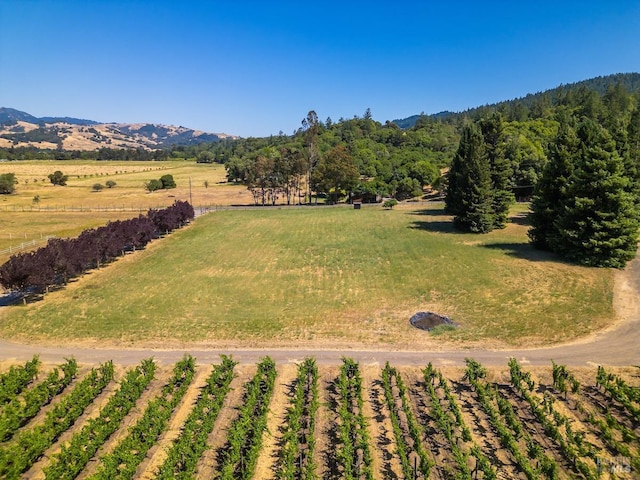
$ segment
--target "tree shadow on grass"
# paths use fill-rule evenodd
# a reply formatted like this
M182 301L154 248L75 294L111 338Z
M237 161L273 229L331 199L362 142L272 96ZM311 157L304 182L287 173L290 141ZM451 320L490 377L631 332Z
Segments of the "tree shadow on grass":
M480 246L490 249L503 251L506 255L517 258L538 262L551 262L568 263L553 253L537 249L528 243L523 243L507 242L505 243L493 243L481 244Z
M16 304L22 302L23 296L20 292L12 291L8 292L0 295L0 307L4 307Z
M445 210L443 206L442 208L426 209L425 209L414 211L410 213L411 215L424 216L451 216Z
M453 223L453 216L447 213L444 208L439 208L435 209L425 209L412 212L409 215L427 217L434 217L434 219L434 220L416 220L411 223L408 228L428 231L437 233L464 234L465 232L458 230ZM440 218L436 221L435 218Z
M509 223L512 223L517 225L526 226L530 226L529 216L529 212L522 212L524 213L519 213L509 217Z
M421 230L438 233L459 234L464 234L466 233L455 228L452 221L415 221L410 224L408 228L416 229Z

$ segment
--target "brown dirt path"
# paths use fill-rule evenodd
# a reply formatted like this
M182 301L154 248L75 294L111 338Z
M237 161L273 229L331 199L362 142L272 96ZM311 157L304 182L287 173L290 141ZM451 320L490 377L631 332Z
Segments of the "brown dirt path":
M275 468L279 453L279 444L282 438L282 432L280 427L285 424L285 420L287 412L291 399L291 387L294 383L297 373L297 368L293 365L285 365L277 367L278 373L274 390L269 407L269 414L267 418L267 429L262 436L262 447L259 454L253 476L254 478L264 480L271 480L275 478Z
M373 349L369 350L319 348L315 349L244 349L240 348L202 349L198 347L183 349L154 349L84 348L72 345L62 348L16 343L0 339L0 359L23 362L38 354L43 362L59 362L72 355L80 362L94 364L110 360L119 365L133 365L152 355L160 364L172 364L180 360L185 353L191 354L201 363L217 362L220 354L228 354L241 363L257 363L267 354L278 364L294 363L305 357L314 357L318 365L327 364L337 365L345 355L360 363L384 365L385 360L395 365L423 366L430 361L436 366L464 365L465 357L472 357L486 366L503 366L510 357L515 357L523 365L548 365L551 359L568 366L605 365L613 366L640 365L640 264L640 255L636 257L624 270L616 272L614 304L618 319L609 328L573 342L543 348L495 350L487 349L446 349L435 351L414 351Z

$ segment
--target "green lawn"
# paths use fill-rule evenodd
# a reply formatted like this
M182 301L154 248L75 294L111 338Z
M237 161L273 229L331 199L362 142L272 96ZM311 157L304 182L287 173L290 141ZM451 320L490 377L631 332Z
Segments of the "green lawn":
M191 226L153 243L144 251L130 255L30 305L5 308L0 324L1 337L49 341L59 344L96 340L102 345L177 346L193 343L222 346L276 346L373 347L383 344L400 349L431 348L444 343L491 346L540 344L567 340L602 327L612 318L613 271L572 266L532 249L527 243L522 206L514 208L514 223L504 230L481 236L457 233L439 204L406 206L387 211L376 205L356 210L347 207L221 211L198 218ZM447 314L462 328L436 336L412 328L407 319L421 309Z

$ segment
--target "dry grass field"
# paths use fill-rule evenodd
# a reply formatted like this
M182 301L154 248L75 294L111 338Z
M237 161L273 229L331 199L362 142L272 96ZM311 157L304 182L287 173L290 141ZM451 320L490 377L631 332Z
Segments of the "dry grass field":
M0 173L14 173L18 181L16 194L0 197L0 211L58 208L88 208L121 207L145 208L170 205L175 199L188 200L192 196L194 205L235 204L248 204L253 199L245 187L227 184L224 167L218 164L201 164L185 161L152 162L82 161L17 161L0 163ZM149 193L144 189L144 183L166 174L172 174L177 184L177 188ZM47 175L59 170L69 177L65 187L51 185ZM113 189L106 188L99 192L94 192L92 186L97 183L105 185L108 179L117 183ZM32 202L36 195L40 198L38 203Z
M18 181L15 195L0 195L0 262L7 261L9 254L6 249L19 247L24 242L37 242L41 246L46 236L68 237L79 234L82 230L102 225L111 220L130 218L149 209L166 207L176 200L192 200L195 206L250 204L253 198L244 186L226 184L224 166L216 164L210 165L183 161L161 162L124 162L58 161L18 161L0 163L0 173L14 173ZM145 182L166 174L172 174L177 184L177 188L149 193L144 188ZM67 186L53 186L47 176L57 170L69 176ZM104 185L110 180L116 182L116 186L96 192L92 187L97 183Z

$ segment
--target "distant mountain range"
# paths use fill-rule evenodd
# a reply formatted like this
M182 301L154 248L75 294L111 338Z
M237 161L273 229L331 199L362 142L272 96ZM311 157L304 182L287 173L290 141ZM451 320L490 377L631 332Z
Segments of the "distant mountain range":
M225 133L209 133L182 127L143 123L136 124L126 123L101 123L90 120L67 117L37 117L12 108L0 107L0 147L11 147L30 146L38 148L45 148L71 150L95 150L104 147L118 149L142 148L149 149L160 149L178 145L190 145L217 141L227 138L239 138Z
M597 77L590 79L568 84L563 84L557 87L533 94L529 94L523 97L468 109L462 112L455 112L445 111L429 115L427 117L439 119L449 119L453 117L466 116L473 118L480 115L485 111L503 107L508 108L516 104L520 104L528 108L545 97L548 99L550 105L555 105L568 91L584 89L589 90L593 90L602 95L606 93L609 88L619 84L623 85L628 93L633 93L640 92L640 73L620 73L610 75ZM392 120L395 124L404 129L411 128L422 115L413 115L408 118Z

